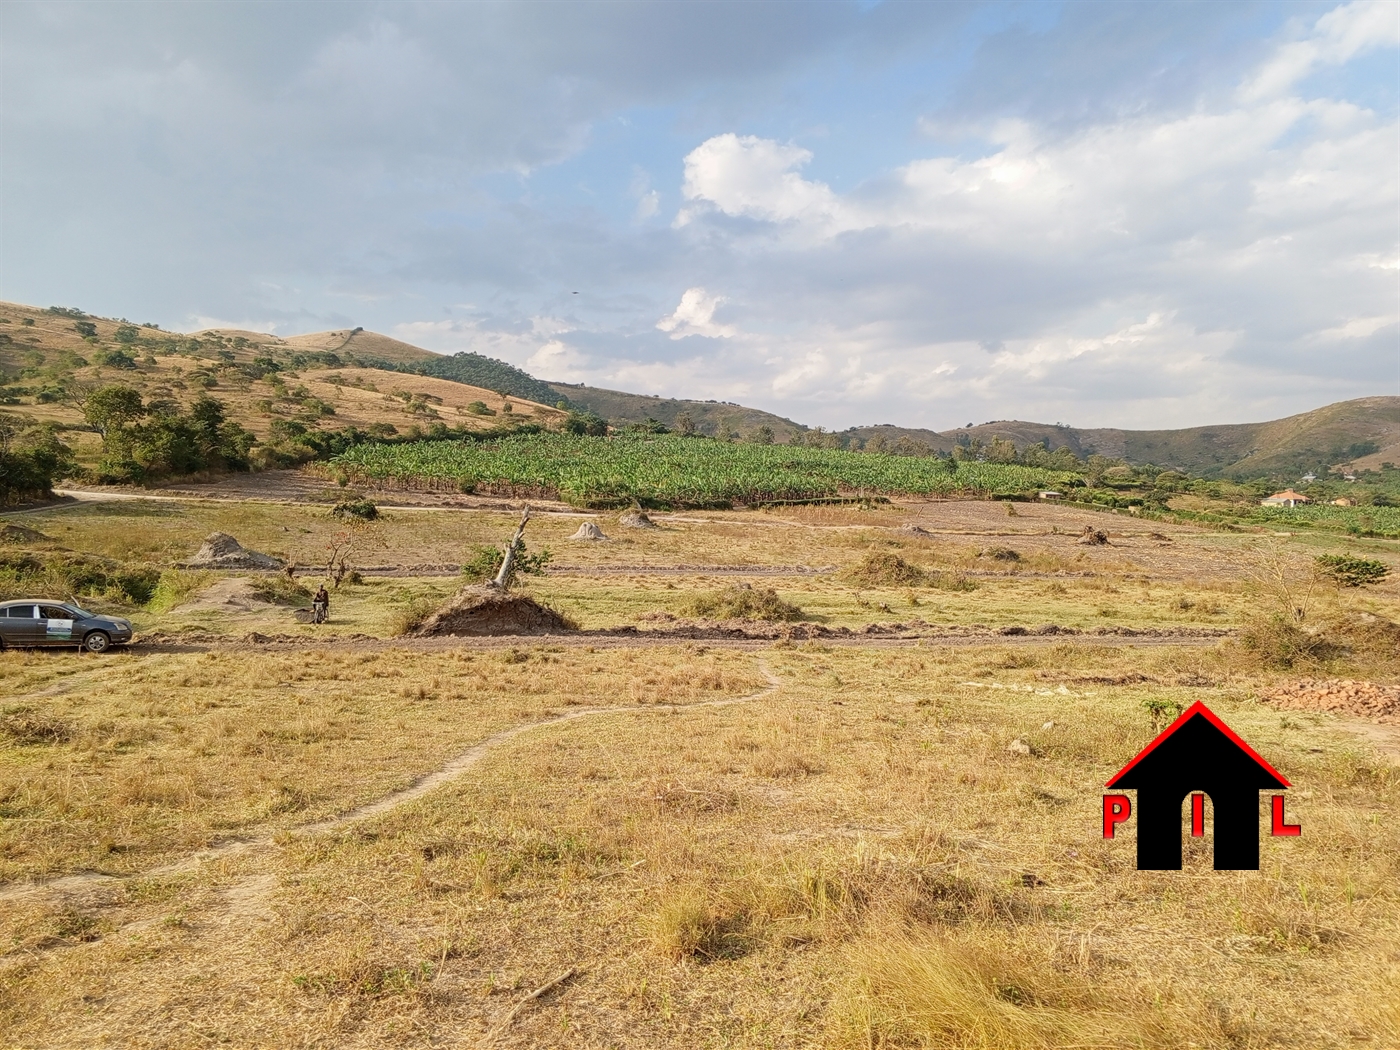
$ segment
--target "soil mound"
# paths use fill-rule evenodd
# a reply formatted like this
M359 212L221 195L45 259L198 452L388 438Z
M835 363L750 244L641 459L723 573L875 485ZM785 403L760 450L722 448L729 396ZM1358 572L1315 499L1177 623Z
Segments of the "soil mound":
M578 625L567 617L528 597L485 587L468 587L460 591L444 606L426 618L414 633L421 636L441 636L448 635L471 636L527 635L566 633L578 630Z
M196 555L183 565L188 568L243 569L264 569L271 570L281 568L283 564L279 559L245 548L232 536L219 532L215 532L207 536Z
M1303 679L1293 683L1284 684L1262 693L1263 697L1275 706L1300 710L1321 711L1357 716L1374 721L1400 724L1400 686L1385 686L1368 682L1343 679Z
M50 537L37 530L21 525L6 523L0 527L0 543L30 543L50 541Z
M1098 530L1086 525L1083 531L1077 541L1078 544L1087 545L1109 545L1109 538L1107 533L1102 530Z
M649 529L659 528L646 513L641 511L632 511L624 514L619 518L619 523L625 527Z
M607 540L606 536L597 525L591 522L585 522L578 527L578 530L568 538L574 540L592 541Z

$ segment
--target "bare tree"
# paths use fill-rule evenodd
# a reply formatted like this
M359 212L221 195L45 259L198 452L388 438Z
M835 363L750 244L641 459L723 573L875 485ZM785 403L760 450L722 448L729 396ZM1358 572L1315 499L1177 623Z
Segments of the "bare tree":
M1284 544L1268 541L1254 547L1244 564L1244 573L1257 590L1268 599L1275 612L1297 624L1306 622L1319 584L1319 576L1314 566L1289 557Z
M504 591L508 589L512 581L515 559L523 548L523 536L526 525L530 519L531 511L527 504L523 511L520 522L511 540L504 548L504 557L500 567L495 577L487 586Z

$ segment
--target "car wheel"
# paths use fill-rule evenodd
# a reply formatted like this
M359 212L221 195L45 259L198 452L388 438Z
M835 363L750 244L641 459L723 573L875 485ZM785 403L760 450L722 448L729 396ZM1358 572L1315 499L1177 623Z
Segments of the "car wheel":
M92 653L103 653L111 646L111 638L103 631L92 631L83 637L83 648Z

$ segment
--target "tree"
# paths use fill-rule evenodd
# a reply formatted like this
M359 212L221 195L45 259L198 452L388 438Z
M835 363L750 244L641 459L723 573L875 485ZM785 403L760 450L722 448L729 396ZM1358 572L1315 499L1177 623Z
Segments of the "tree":
M697 426L692 416L687 412L682 412L676 417L674 425L674 432L682 436L694 436L697 432Z
M117 384L101 388L87 396L82 405L84 418L106 441L113 432L121 432L125 427L146 413L140 394L134 389Z
M765 424L760 426L756 432L754 438L754 443L762 445L772 445L775 441L775 436L772 427Z
M568 433L580 436L606 436L608 429L607 421L594 413L576 411L570 413L564 424L564 430Z

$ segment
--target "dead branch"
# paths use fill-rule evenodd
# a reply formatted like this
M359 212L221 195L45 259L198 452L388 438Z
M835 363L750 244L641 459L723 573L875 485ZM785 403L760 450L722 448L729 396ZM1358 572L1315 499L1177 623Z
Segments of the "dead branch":
M485 1040L488 1045L503 1033L529 1004L539 999L575 976L578 972L576 967L570 967L568 970L528 994L517 1003L500 1023L493 1028Z
M523 511L521 520L511 540L504 548L504 558L496 576L488 586L502 590L508 589L515 559L522 545L524 531L531 515L530 507L526 505Z

